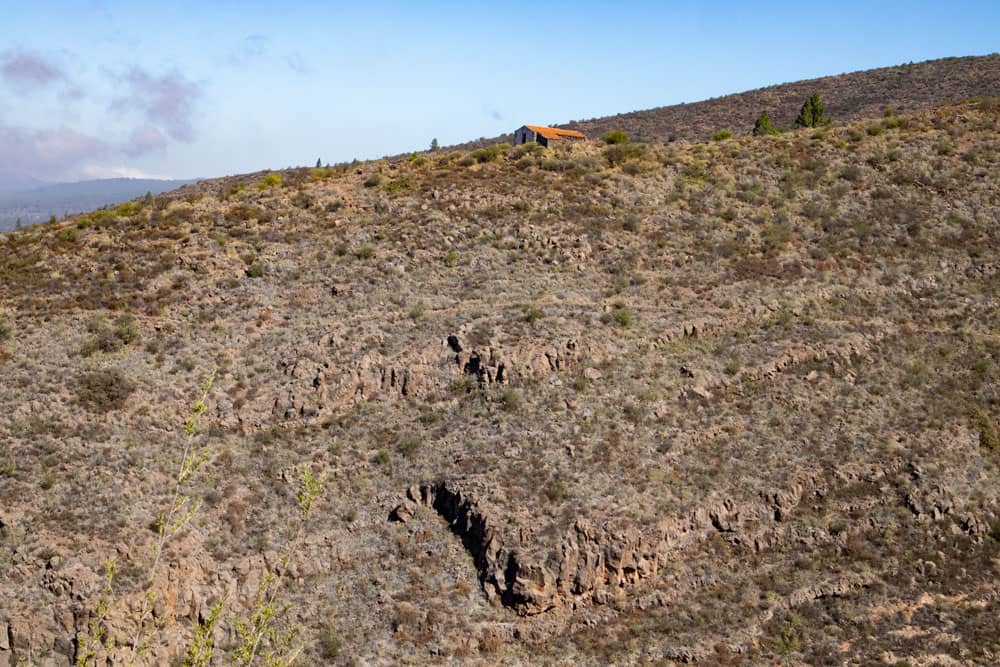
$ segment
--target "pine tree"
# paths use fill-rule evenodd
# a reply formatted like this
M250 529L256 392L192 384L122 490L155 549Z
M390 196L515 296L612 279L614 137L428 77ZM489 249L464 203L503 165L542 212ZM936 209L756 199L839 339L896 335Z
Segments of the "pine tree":
M15 229L19 230L22 229L22 221L20 217L17 217L15 225Z
M755 136L775 135L779 133L777 129L773 128L771 120L766 110L764 110L757 119L752 134Z
M437 138L433 138L429 148L433 151L434 151L438 150L439 146L438 140Z
M796 120L796 125L800 127L822 127L830 124L831 120L825 114L825 107L820 97L819 93L814 92L804 103Z
M322 163L320 158L317 158L316 164L315 166L316 168L320 168L322 167Z

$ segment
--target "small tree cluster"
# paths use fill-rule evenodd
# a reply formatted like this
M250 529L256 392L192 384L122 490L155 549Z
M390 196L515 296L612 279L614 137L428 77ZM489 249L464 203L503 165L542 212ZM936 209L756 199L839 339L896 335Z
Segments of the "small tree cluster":
M829 125L831 121L829 117L825 115L825 106L819 94L814 92L804 103L795 122L798 127L821 127Z
M779 134L779 131L772 126L772 122L769 115L765 109L757 119L752 132L753 136L766 136Z

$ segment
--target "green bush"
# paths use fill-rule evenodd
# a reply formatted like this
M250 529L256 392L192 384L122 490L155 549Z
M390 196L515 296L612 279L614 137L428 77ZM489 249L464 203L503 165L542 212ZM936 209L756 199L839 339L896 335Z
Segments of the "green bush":
M630 310L622 303L616 303L610 312L604 313L601 317L602 323L609 324L613 323L622 328L629 328L633 323L634 319Z
M979 432L979 442L981 447L988 451L1000 454L1000 433L990 416L984 410L977 410L972 417L976 428Z
M630 326L633 322L633 316L629 309L625 307L618 307L613 312L612 316L614 321L619 327L626 328Z
M566 488L563 482L559 480L554 480L546 485L544 492L547 499L552 503L560 502L566 498Z
M265 266L260 262L253 262L245 271L245 275L250 278L259 278L263 276L265 272Z
M535 306L530 306L525 308L525 320L530 323L533 323L539 320L544 316L544 312L539 308Z
M642 154L642 150L638 145L630 144L619 144L609 146L604 150L603 155L609 166L614 167L622 164L630 160L638 159Z
M0 312L0 341L6 341L11 339L13 335L13 326L10 319L6 313Z
M396 196L404 194L413 189L414 185L413 180L408 177L402 177L396 179L390 180L385 187L386 192L392 195Z
M825 114L825 106L821 99L819 93L814 92L804 103L795 122L798 127L821 127L829 125L832 121Z
M778 249L786 243L787 243L791 236L791 228L786 223L774 223L767 226L762 233L762 240L767 251L773 251Z
M629 142L629 138L626 132L619 130L614 130L606 133L602 136L602 140L607 144L611 145L622 144L626 144Z
M409 458L413 457L419 450L421 446L421 442L420 438L413 434L403 435L397 446L400 452L404 457Z
M517 391L511 387L505 387L502 393L502 403L504 409L510 412L515 412L521 408L523 402Z
M374 247L370 246L363 246L357 250L355 254L358 259L363 260L367 260L372 259L375 255L375 251Z
M476 163L483 163L495 161L502 156L506 155L510 149L509 145L505 143L501 143L490 147L486 147L474 150L470 155Z
M135 391L135 384L130 380L118 369L100 369L82 373L77 380L76 393L78 401L87 408L96 411L107 411L123 407L126 400Z
M769 115L765 109L757 119L752 132L753 136L761 136L776 135L780 132L772 126L772 122Z
M513 150L512 155L515 160L518 160L526 156L535 154L544 150L542 146L536 142L528 142L516 146Z
M280 187L282 184L282 177L280 173L274 172L270 172L265 176L261 182L257 184L258 189L262 190L274 187Z
M728 130L720 130L715 133L712 136L713 141L722 141L727 140L732 138L732 132Z
M90 356L96 352L111 353L117 352L127 345L139 339L139 330L135 318L129 314L124 314L116 319L113 324L101 316L93 318L87 323L86 328L91 335L82 346L80 352L81 356Z
M381 184L382 180L381 175L376 173L371 175L363 182L363 186L367 188L371 188L376 187Z

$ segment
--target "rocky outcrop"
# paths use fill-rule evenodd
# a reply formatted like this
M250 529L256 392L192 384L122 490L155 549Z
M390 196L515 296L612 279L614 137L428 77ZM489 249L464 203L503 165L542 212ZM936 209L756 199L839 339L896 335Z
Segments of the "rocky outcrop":
M407 521L421 506L435 509L450 525L474 558L486 596L516 610L520 615L533 615L557 608L589 602L606 603L616 591L656 575L678 548L717 532L726 533L732 541L760 550L770 544L769 529L794 507L807 489L816 487L818 480L815 476L755 503L740 505L728 499L711 506L700 508L686 516L661 520L657 525L645 528L625 523L577 519L552 549L538 546L532 528L509 519L499 508L486 501L487 488L477 480L447 481L408 489L407 498L391 512L391 519Z
M490 485L483 479L450 480L409 488L405 499L391 511L390 519L406 522L422 508L430 508L444 518L473 557L486 597L527 617L558 608L574 608L587 603L605 604L645 579L656 577L681 549L719 533L728 543L759 552L780 544L799 543L808 546L841 539L831 533L785 523L805 498L820 502L832 495L831 488L861 483L871 485L899 472L906 464L899 458L882 465L871 467L844 466L831 472L805 472L786 482L781 489L761 494L753 502L725 498L710 502L686 515L665 518L650 526L638 526L623 520L577 519L555 540L541 540L533 523L518 520L489 500ZM879 503L904 502L905 495L881 497Z
M571 368L579 357L580 347L576 340L520 339L504 344L497 342L475 346L467 342L464 332L458 332L421 351L387 357L375 352L364 352L345 362L326 352L336 344L333 336L327 336L317 349L301 350L277 363L286 380L271 404L271 414L282 419L314 419L359 399L382 400L425 396L432 391L444 391L460 376L472 377L479 386L502 385L518 381L536 380L548 374Z

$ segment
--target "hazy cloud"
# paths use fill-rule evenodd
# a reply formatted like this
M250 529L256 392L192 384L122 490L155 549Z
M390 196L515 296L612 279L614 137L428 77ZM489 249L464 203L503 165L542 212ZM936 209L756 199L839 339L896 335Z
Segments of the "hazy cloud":
M13 166L18 173L25 174L39 178L50 179L72 173L82 164L104 158L111 152L111 148L106 142L65 127L48 130L35 130L7 125L0 123L0 152L7 166Z
M126 144L122 146L122 152L131 157L137 157L152 152L165 150L167 143L167 139L161 131L156 127L149 125L145 125L132 131Z
M66 78L65 73L57 66L45 60L42 56L25 51L8 51L0 55L0 77L12 85L23 88L34 87L43 87Z
M134 67L118 80L127 89L127 93L115 99L111 109L120 110L134 110L142 113L150 124L163 128L170 137L179 141L190 142L194 139L193 119L195 103L202 93L200 86L196 83L185 78L179 71L175 70L161 76L156 76L139 67Z
M229 64L237 67L245 65L255 59L262 57L267 51L269 47L269 40L265 35L259 34L255 34L245 37L235 49L230 54L227 60Z
M285 61L288 67L297 74L304 74L309 73L310 69L302 57L298 52L295 52L285 57Z

